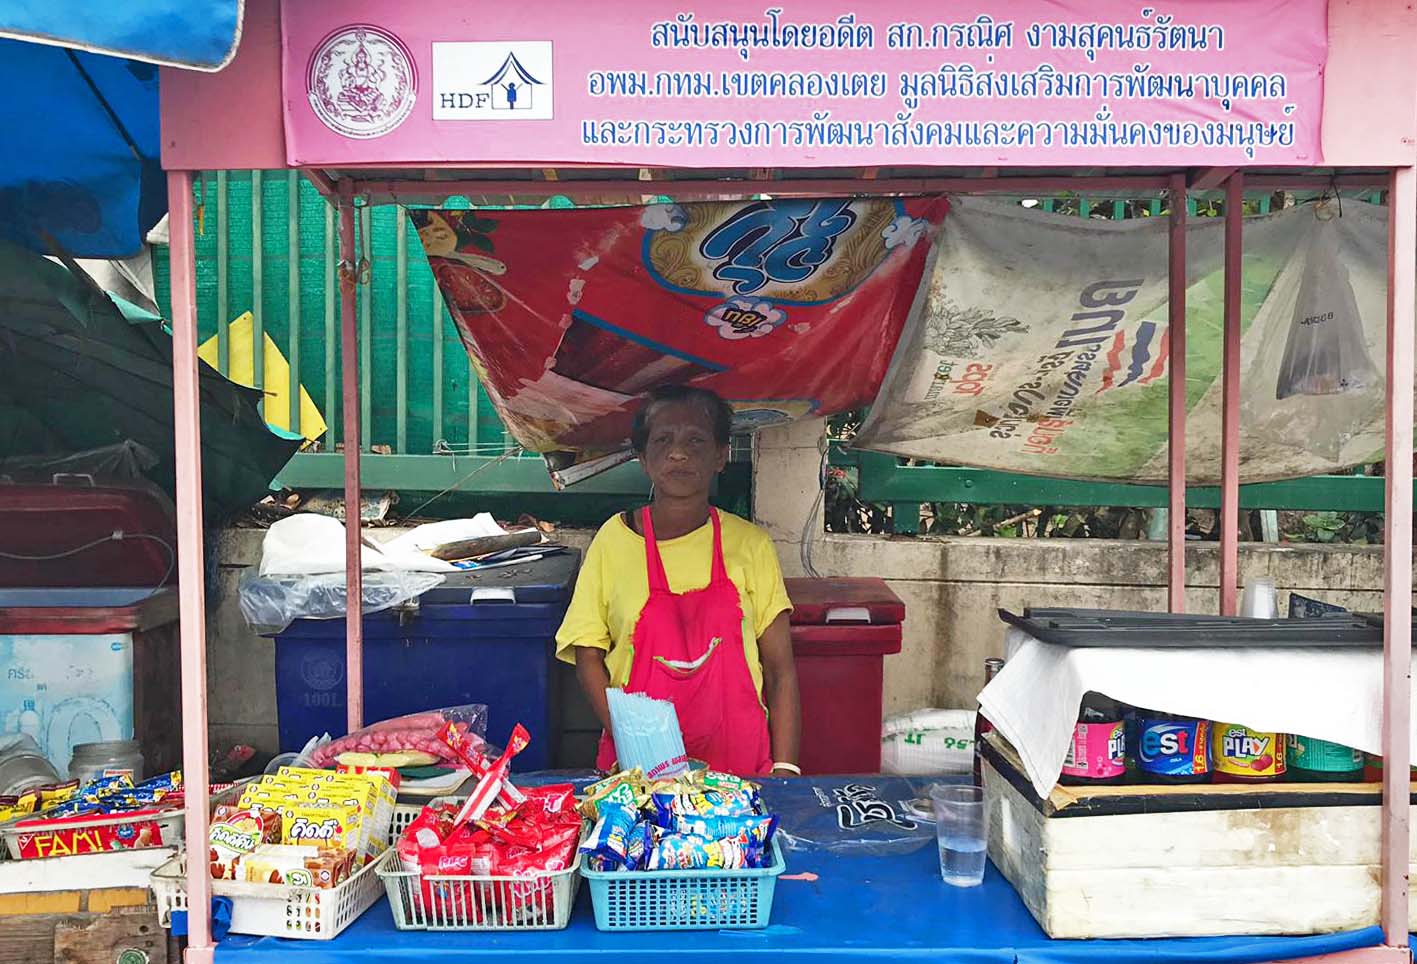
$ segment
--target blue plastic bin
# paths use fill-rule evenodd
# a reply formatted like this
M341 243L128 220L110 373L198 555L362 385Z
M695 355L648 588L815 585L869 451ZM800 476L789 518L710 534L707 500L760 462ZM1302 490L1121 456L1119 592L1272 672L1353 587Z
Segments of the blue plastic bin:
M553 681L554 637L564 615L580 556L573 551L532 563L451 576L446 584L421 596L416 614L379 613L364 619L364 718L370 722L440 707L482 703L489 707L489 740L500 745L517 722L526 725L533 742L514 759L514 770L527 771L551 768L560 728L560 699ZM279 737L282 751L299 750L313 734L346 732L344 620L298 620L276 637L276 687Z

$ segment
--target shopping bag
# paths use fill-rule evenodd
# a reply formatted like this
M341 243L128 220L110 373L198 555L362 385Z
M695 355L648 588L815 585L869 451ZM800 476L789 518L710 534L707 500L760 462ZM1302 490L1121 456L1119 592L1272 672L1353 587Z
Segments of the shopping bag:
M1321 205L1316 211L1321 223L1313 233L1306 250L1299 293L1277 381L1276 399L1284 399L1294 395L1330 395L1364 390L1379 376L1365 344L1363 329L1349 273L1338 254L1338 227Z

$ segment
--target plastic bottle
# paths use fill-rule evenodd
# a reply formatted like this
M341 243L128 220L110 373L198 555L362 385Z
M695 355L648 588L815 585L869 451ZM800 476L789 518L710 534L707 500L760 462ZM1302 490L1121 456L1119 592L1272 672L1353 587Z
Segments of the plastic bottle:
M1070 785L1119 785L1126 781L1126 743L1123 707L1102 694L1090 692L1084 696L1059 782Z
M1363 780L1365 757L1363 752L1340 744L1292 734L1287 737L1288 765L1287 779L1291 782L1359 782Z
M974 785L982 787L982 754L981 749L984 736L993 730L992 724L981 711L977 711L975 720L973 772ZM985 686L995 678L1006 662L1000 658L987 658L984 663Z
M1282 778L1286 772L1286 739L1284 734L1252 730L1240 725L1215 722L1211 727L1211 763L1216 783L1252 783L1271 782Z
M19 731L38 742L41 730L41 722L39 714L36 710L35 701L30 698L23 701L18 727Z
M1384 767L1383 758L1376 754L1364 753L1365 762L1362 777L1363 782L1379 782L1383 781ZM1417 780L1417 764L1411 768L1413 780Z
M1134 747L1139 781L1148 784L1192 784L1209 782L1211 778L1210 751L1210 722L1205 720L1146 711L1138 714Z

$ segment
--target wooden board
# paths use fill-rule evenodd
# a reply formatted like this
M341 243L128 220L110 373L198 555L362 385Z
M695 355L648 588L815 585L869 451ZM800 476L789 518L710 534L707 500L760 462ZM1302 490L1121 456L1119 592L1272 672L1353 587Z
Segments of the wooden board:
M1360 928L1377 923L1380 890L1378 806L1318 806L1121 813L1049 813L1028 787L1001 771L996 754L984 762L990 856L1046 932L1056 938L1108 938L1319 933Z
M168 944L166 932L159 926L155 910L145 909L136 911L117 911L83 920L68 920L57 924L53 938L52 956L55 964L114 964L122 959L126 951L137 951L139 955L130 955L129 959L146 960L147 964L168 964Z

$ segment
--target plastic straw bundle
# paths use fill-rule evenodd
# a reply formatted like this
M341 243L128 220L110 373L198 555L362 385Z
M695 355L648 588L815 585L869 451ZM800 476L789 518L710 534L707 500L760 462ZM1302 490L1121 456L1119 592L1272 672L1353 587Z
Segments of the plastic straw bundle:
M619 766L623 769L640 768L649 779L662 779L685 773L689 768L681 730L673 704L617 689L609 689L607 696Z

